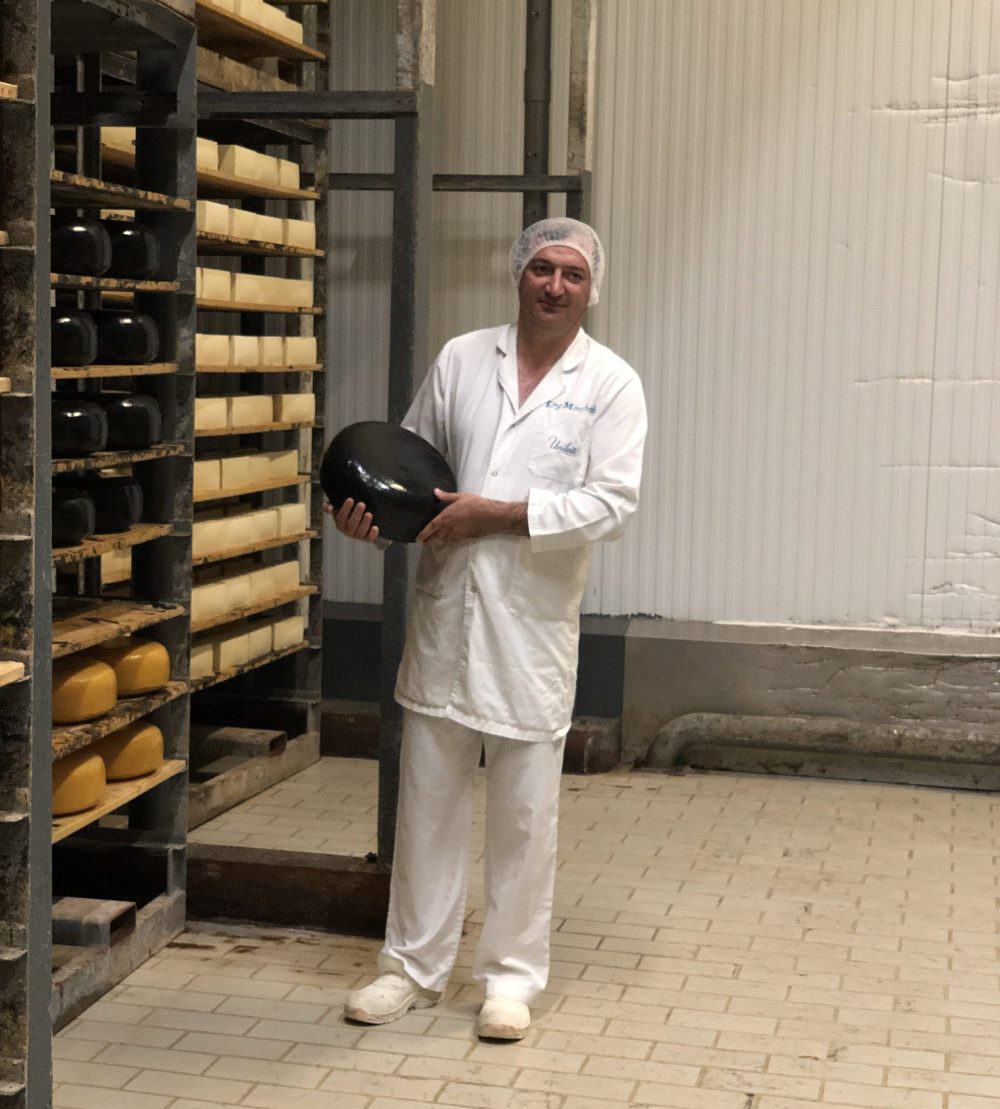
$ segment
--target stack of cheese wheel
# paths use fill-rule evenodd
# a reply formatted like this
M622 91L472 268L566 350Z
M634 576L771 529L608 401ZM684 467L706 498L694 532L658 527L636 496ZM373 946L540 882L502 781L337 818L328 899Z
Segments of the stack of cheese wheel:
M109 666L113 671L116 681L118 695L124 697L140 696L163 688L168 684L170 675L170 659L166 648L159 642L138 637L128 637L88 649L87 655Z
M145 721L138 721L118 730L103 738L95 747L95 751L102 760L108 781L119 781L133 779L151 774L162 765L164 756L164 738L159 726Z
M105 763L99 755L89 751L80 751L58 759L52 765L52 812L55 817L72 815L92 808L101 802L106 783Z
M107 663L88 656L79 655L57 660L53 663L52 698L52 713L53 723L58 725L82 723L103 715L115 705L118 693L115 671Z

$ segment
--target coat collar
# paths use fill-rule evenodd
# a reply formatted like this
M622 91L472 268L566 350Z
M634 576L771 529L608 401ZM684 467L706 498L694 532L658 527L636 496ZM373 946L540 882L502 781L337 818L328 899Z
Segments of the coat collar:
M518 381L516 351L517 325L512 324L500 329L497 341L497 350L500 357L499 366L499 384L519 419L560 394L565 388L564 375L575 371L583 364L589 344L589 338L581 328L563 355L540 382L526 402L523 409L518 409Z

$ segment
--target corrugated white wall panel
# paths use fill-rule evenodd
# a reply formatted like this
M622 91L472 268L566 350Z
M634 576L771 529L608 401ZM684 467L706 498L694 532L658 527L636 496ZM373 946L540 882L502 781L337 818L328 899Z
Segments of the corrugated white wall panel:
M990 627L998 624L998 373L996 368L1000 94L996 5L968 0L795 2L776 0L609 0L601 5L595 221L609 242L609 290L592 328L641 370L651 406L651 430L642 515L621 544L600 552L588 592L588 608L606 612L643 612L683 619Z

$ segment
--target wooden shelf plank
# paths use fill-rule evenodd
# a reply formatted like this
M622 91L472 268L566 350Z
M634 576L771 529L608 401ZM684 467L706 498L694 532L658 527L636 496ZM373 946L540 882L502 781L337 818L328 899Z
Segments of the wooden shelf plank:
M271 57L303 62L325 60L325 54L294 39L281 35L203 0L197 0L195 11L199 45L240 60Z
M99 644L155 625L183 615L186 611L182 606L165 603L152 603L134 600L58 598L54 598L54 618L52 630L53 658L63 657Z
M278 547L290 545L301 541L318 537L319 532L308 530L299 533L283 536L274 537L238 547L228 548L197 557L192 559L192 566L198 566L218 562Z
M179 774L186 772L187 766L185 761L172 759L164 762L158 770L142 778L121 782L111 782L106 786L103 801L94 808L75 815L55 818L52 827L52 843L57 842L97 821L117 809Z
M125 365L95 364L80 367L68 366L54 366L51 371L53 380L81 380L173 374L179 370L179 364L175 362L159 362L140 365Z
M252 366L240 365L195 365L196 373L239 374L260 373L309 373L319 371L323 368L321 363L290 365L273 364Z
M178 292L181 284L175 281L138 280L132 279L51 273L49 282L53 288L94 290L128 292Z
M223 429L205 430L195 429L195 438L208 438L255 434L306 429L315 426L315 421L300 421L298 422L272 422L267 424L255 425L244 427L228 427Z
M266 303L242 302L214 300L199 298L197 304L198 309L213 311L230 311L308 315L323 315L323 309L316 306L304 306L274 305Z
M300 258L319 258L325 256L325 252L319 249L290 246L264 241L243 239L209 232L197 232L197 246L199 253L221 255L258 255Z
M269 491L294 485L308 484L312 479L310 474L300 474L293 477L283 478L270 481L254 483L244 486L225 489L204 491L193 495L193 502L197 504L217 500L233 498L256 493Z
M192 693L214 686L243 674L267 665L272 662L305 649L310 645L307 640L300 643L252 660L248 663L227 669L202 678L194 679L191 683L191 689Z
M205 617L191 623L191 633L194 634L237 621L249 616L290 603L318 592L318 587L314 585L301 585L292 590L288 590L231 610L219 616Z
M8 685L21 680L25 675L25 666L22 662L0 660L0 687Z
M107 552L133 547L170 534L172 530L172 524L137 524L125 532L91 536L78 546L53 549L53 564L60 565L79 561L80 559L94 557Z
M142 696L119 699L114 707L102 716L89 722L71 726L55 726L52 731L53 757L58 759L88 746L107 735L145 716L188 692L188 682L169 682L165 688Z
M139 462L179 456L185 453L185 445L181 443L162 443L146 449L129 451L100 452L81 458L57 458L52 461L52 474L126 466Z
M190 211L192 203L186 199L147 190L137 189L94 178L53 169L50 173L51 197L53 204L71 204L83 207L101 207L180 211Z

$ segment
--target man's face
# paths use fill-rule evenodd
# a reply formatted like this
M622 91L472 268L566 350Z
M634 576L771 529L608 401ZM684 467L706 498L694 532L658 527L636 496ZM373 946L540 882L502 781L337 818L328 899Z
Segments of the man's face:
M579 326L587 307L591 288L591 278L588 265L580 253L571 247L553 245L540 250L530 261L521 276L519 287L520 316L548 330L559 333L566 332Z

